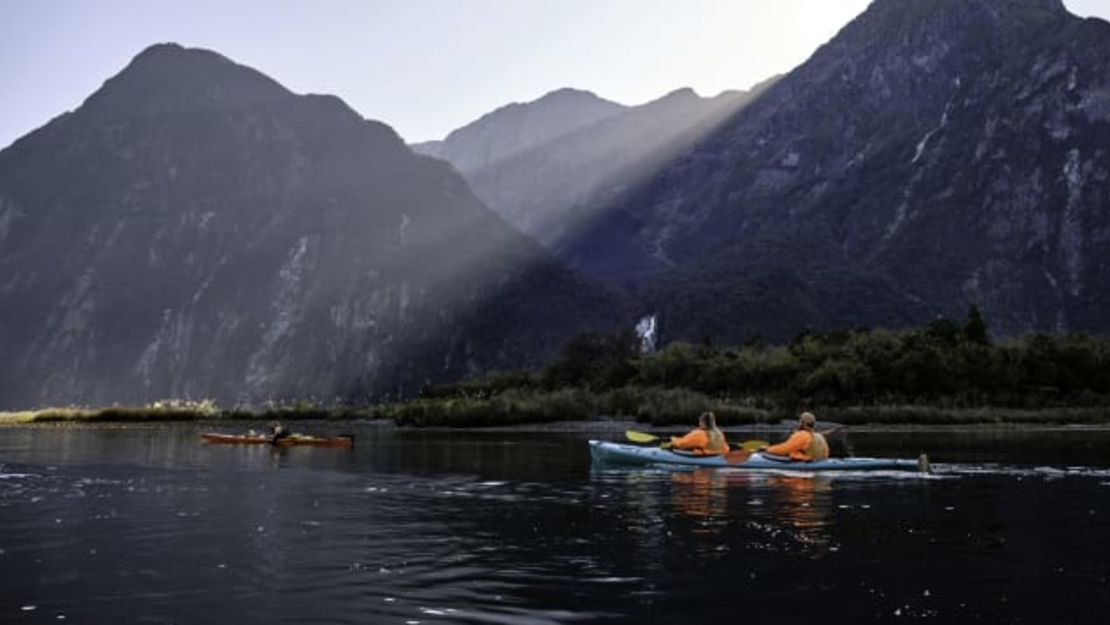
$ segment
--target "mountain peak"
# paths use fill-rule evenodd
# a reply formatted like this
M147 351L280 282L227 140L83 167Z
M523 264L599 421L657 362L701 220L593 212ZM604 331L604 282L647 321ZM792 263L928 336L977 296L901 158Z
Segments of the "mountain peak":
M135 56L129 64L86 100L85 107L89 112L110 115L117 113L155 114L160 112L204 109L222 106L240 107L263 101L291 97L292 93L270 78L254 69L240 65L217 53L206 49L188 48L176 43L158 43L150 46Z
M546 101L571 100L596 101L606 102L605 100L591 91L565 87L547 93L529 104L533 104Z
M897 24L900 28L917 27L938 27L949 33L974 28L984 20L995 30L1024 30L1037 27L1043 23L1073 16L1068 11L1061 0L875 0L862 16L846 28L850 28L857 23L865 25L877 18L889 23Z
M674 90L660 97L650 101L642 105L644 107L680 107L689 106L704 99L693 89L689 87L683 87Z
M523 102L513 102L497 109L488 114L483 118L504 117L508 115L519 116L542 116L554 112L559 115L564 111L574 110L589 116L604 116L625 109L624 105L605 99L590 91L573 88L562 88L549 92L534 100Z
M413 146L418 152L449 160L462 171L473 171L536 147L623 112L627 107L600 97L589 91L562 87L527 103L514 102L501 107L452 132L442 141L426 142Z
M1037 10L1061 14L1069 14L1062 0L912 0L874 0L871 8L900 10L913 9L938 10L942 11L957 7L977 6L1000 12Z
M139 53L132 59L132 63L139 62L148 62L163 57L174 55L198 53L218 57L226 61L227 59L214 52L202 49L189 49L176 42L163 42L150 45Z
M683 100L698 99L702 99L692 87L683 87L674 90L666 94L662 99L679 99Z

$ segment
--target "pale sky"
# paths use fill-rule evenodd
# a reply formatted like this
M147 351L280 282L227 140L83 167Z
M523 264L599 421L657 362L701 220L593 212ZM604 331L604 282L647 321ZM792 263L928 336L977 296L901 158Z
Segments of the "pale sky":
M639 104L686 85L707 96L726 89L745 88L769 76L790 71L869 4L865 0L303 0L0 0L0 148L77 105L152 43L172 41L190 47L207 48L259 70L298 93L337 94L363 116L390 124L409 142L437 138L508 102L531 100L560 87L583 88L620 103ZM1068 0L1064 3L1077 15L1110 18L1110 0Z

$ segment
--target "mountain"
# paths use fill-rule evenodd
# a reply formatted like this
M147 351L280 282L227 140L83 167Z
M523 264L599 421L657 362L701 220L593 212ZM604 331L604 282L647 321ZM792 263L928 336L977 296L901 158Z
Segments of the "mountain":
M1110 332L1110 268L1105 259L1110 227L1110 23L1071 16L1058 0L877 0L804 63L723 124L640 183L615 198L558 251L564 260L597 277L637 289L659 314L663 336L739 341L747 337L786 338L801 330L862 325L900 326L942 315L961 319L971 304L977 305L1000 336L1033 330Z
M485 207L448 163L414 154L387 125L362 119L335 96L295 95L265 75L211 52L166 44L148 48L83 103L0 153L0 406L148 401L167 397L211 398L227 403L299 398L325 400L410 394L425 382L541 360L573 332L623 323L622 302L560 266L545 251Z
M411 146L416 152L448 160L463 172L472 172L495 166L508 159L599 121L618 115L625 110L624 106L601 98L587 91L565 88L548 93L533 102L508 104L449 134L444 140L418 143Z
M597 207L606 205L617 193L636 184L744 106L774 81L770 80L748 91L730 91L713 98L702 98L690 89L681 89L641 106L622 107L582 91L560 90L529 103L505 106L450 134L444 142L413 145L416 151L447 159L455 165L486 204L524 232L556 251L580 223L588 223ZM535 131L525 124L534 119L542 126Z

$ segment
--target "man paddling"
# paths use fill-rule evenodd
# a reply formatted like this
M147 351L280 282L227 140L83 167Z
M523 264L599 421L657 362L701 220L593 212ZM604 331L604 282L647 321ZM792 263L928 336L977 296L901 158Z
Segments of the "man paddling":
M790 460L806 462L816 460L826 460L829 456L829 446L823 434L815 431L816 418L814 414L807 411L800 415L798 427L785 442L775 445L762 447L758 450L765 454L789 458Z
M271 425L270 445L277 445L279 440L291 436L291 432L282 424L274 421Z
M727 454L729 450L724 434L717 426L713 412L706 412L699 415L698 427L681 437L671 437L670 443L664 443L662 447L667 448L691 451L696 455L712 455Z

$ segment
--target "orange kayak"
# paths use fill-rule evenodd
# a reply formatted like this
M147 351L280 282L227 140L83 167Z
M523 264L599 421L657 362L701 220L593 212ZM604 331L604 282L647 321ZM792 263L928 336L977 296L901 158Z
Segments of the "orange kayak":
M279 439L273 443L279 447L295 446L338 447L353 447L353 436L319 437L306 435L294 434ZM221 444L247 444L254 445L271 444L271 437L265 434L247 435L239 435L208 432L200 435L206 443Z

